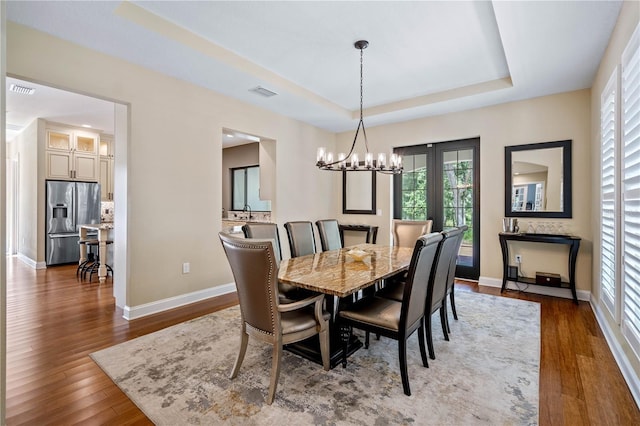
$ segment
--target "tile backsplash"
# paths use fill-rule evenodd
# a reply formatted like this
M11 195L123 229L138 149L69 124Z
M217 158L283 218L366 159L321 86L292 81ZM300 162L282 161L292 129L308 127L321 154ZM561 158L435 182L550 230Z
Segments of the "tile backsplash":
M271 212L251 212L251 217L249 220L249 212L241 211L232 211L227 211L227 217L224 219L231 220L248 220L260 222L271 222Z
M104 201L102 202L101 203L101 222L113 222L114 212L114 202L112 201Z

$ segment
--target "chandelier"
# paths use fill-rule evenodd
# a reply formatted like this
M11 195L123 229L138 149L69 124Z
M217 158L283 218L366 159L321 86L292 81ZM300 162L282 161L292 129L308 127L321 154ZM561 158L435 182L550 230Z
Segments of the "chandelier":
M385 174L398 174L403 172L402 157L395 153L390 154L387 163L387 157L385 153L379 153L375 160L373 155L369 150L365 127L363 120L363 50L368 47L369 42L365 40L361 40L354 43L355 48L360 50L360 118L349 154L339 153L335 160L332 152L327 152L325 147L318 148L316 165L320 170L335 171L376 171ZM360 157L354 151L360 129L362 129L365 146L364 161L360 162Z

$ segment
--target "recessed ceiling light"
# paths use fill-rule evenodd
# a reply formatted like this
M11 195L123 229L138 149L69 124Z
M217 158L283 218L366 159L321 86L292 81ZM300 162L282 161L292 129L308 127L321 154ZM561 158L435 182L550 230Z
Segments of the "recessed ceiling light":
M231 134L225 134L226 138L227 137L233 138L235 136Z
M20 94L31 95L35 92L35 88L13 84L11 84L9 90Z
M88 124L82 124L81 127L88 128L92 128L92 126Z
M271 97L277 95L277 93L261 86L256 87L248 90L250 91L263 96L266 97Z

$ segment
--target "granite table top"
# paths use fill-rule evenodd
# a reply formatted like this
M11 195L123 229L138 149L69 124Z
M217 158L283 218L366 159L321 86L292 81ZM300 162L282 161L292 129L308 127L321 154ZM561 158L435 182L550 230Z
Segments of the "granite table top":
M314 291L341 297L345 297L371 285L377 281L391 276L408 269L411 259L413 249L406 247L398 247L369 244L360 244L351 247L283 260L280 265L278 276L279 281ZM351 249L358 249L366 251L369 255L361 261L356 260L347 254Z

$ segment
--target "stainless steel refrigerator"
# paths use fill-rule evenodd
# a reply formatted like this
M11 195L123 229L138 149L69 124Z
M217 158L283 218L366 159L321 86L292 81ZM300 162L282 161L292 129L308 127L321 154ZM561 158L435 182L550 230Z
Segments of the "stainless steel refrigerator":
M46 184L46 264L51 265L78 262L80 257L78 244L79 236L79 225L86 224L100 223L100 206L101 196L99 183L58 181L48 180Z

